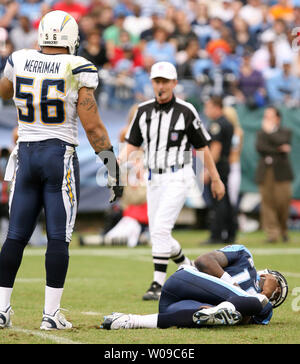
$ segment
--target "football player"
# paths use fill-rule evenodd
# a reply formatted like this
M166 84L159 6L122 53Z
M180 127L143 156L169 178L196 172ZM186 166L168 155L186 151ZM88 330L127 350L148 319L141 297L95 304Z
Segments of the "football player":
M159 305L159 314L149 315L136 315L116 313L105 317L102 327L106 329L159 327L164 328L173 326L182 327L198 327L210 325L233 325L242 323L253 324L269 324L274 309L283 303L288 293L288 284L283 275L277 271L265 270L257 272L255 268L252 255L244 245L231 245L198 257L195 261L195 267L183 266L168 279L163 287Z
M45 260L46 275L45 302L42 320L40 328L46 330L71 328L72 324L66 320L59 310L69 259L69 250L79 199L79 167L75 148L78 144L77 115L80 119L92 148L108 168L108 181L112 192L111 201L122 195L122 188L119 184L119 169L107 131L99 115L94 93L98 83L98 69L84 58L75 55L79 44L79 32L77 23L71 15L62 11L53 11L46 14L40 21L38 33L38 43L41 50L25 49L14 52L9 56L0 85L0 97L7 99L13 98L17 110L18 122L18 142L8 164L5 178L12 181L12 189L10 197L10 217L8 234L0 254L0 329L11 326L10 314L11 310L10 300L16 275L20 265L24 249L35 227L37 218L43 207L45 212L48 242Z

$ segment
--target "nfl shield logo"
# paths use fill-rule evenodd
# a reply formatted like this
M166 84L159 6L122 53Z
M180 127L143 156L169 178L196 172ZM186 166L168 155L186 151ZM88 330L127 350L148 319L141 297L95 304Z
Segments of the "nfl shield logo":
M171 141L173 141L173 142L178 140L178 133L176 132L172 132L171 135Z

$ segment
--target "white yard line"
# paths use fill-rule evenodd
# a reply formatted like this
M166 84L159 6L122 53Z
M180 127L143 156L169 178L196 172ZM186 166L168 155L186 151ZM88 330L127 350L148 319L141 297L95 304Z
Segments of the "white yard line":
M39 337L45 340L49 340L54 342L58 344L82 344L84 343L78 342L76 342L72 340L54 335L34 330L22 329L24 328L17 327L13 327L8 330L35 336Z
M283 272L281 273L285 276L287 276L295 278L300 278L300 273L290 272Z
M30 284L35 283L43 283L45 282L45 278L16 278L16 282L21 283L26 283ZM70 278L69 277L68 282L81 282L84 280L92 281L93 280L98 281L98 278ZM300 272L280 272L285 276L295 278L300 278ZM100 313L94 312L81 312L82 314L89 315L97 315Z
M104 314L100 312L86 311L88 312L81 312L81 314L89 316L103 316Z
M69 249L70 256L103 256L126 257L130 257L134 258L138 256L148 255L151 254L151 248L135 248L137 249L129 248L120 249L116 247L106 248L100 247L96 249L81 248ZM255 255L261 256L262 255L300 255L300 248L268 248L270 249L262 248L254 248L250 251ZM41 256L45 254L45 249L35 248L29 248L25 250L24 255L31 256ZM187 248L183 250L187 254L192 254L199 255L203 253L207 252L211 250L210 248Z

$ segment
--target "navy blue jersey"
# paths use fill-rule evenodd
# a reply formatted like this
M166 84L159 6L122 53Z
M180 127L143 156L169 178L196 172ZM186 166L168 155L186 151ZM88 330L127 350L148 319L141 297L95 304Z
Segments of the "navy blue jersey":
M235 245L230 245L218 250L226 255L228 262L228 266L223 269L239 284L239 285L243 290L249 293L260 293L260 289L258 283L257 276L257 272L254 265L253 257L251 253L244 245L240 245L234 244Z
M223 268L239 285L242 289L248 293L253 294L262 292L259 286L259 277L256 270L251 252L243 245L233 244L235 245L229 245L223 248L218 250L225 254L227 258L228 262L228 267ZM253 321L256 323L267 324L270 320L272 316L272 307L270 303L268 303L259 315L253 317Z

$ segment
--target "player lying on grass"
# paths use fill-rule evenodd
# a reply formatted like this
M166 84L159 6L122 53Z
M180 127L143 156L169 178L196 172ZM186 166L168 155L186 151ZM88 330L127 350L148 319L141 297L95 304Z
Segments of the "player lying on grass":
M103 329L138 328L166 328L174 326L179 327L198 327L210 325L232 325L244 323L249 324L269 324L273 313L273 309L283 303L288 293L288 285L283 275L276 271L266 270L257 272L254 266L252 255L243 245L231 245L219 250L214 251L199 257L195 260L196 267L183 266L168 279L163 287L159 305L159 313L150 315L138 315L115 313L106 317L102 325Z

